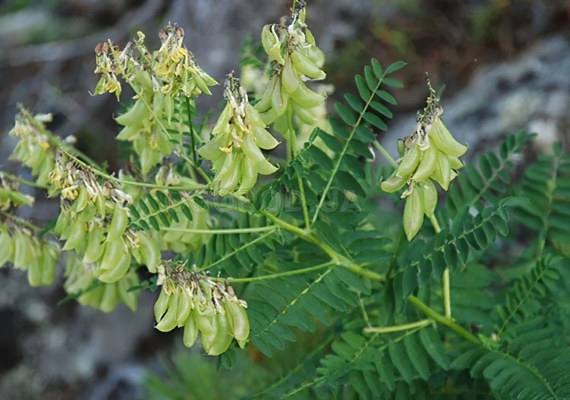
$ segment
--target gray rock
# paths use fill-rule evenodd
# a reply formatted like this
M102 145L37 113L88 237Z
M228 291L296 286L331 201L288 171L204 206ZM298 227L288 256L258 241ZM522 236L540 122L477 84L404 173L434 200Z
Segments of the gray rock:
M537 142L539 146L548 149L554 141L568 141L570 135L570 44L567 38L559 36L545 40L521 55L515 60L488 66L472 79L470 85L450 99L441 99L444 110L443 119L446 125L458 140L474 148L486 147L485 143L495 144L509 134L523 129L532 132L538 133ZM412 134L416 121L416 114L411 114L397 117L382 140L391 154L396 157L396 140Z

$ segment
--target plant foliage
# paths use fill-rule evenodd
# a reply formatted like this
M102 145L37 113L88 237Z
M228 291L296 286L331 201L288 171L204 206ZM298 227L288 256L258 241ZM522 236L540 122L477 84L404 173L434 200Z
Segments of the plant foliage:
M18 141L12 156L31 170L34 183L4 172L0 177L0 262L27 271L30 285L51 285L59 258L67 258L65 289L69 298L110 313L120 302L135 310L139 289L160 290L154 309L158 330L165 332L180 328L186 348L198 342L208 355L217 356L224 383L210 362L181 350L166 365L166 379L152 373L144 384L152 398L193 398L448 399L564 399L570 397L569 303L570 211L570 159L559 144L534 161L519 162L534 136L522 131L507 137L496 151L484 152L474 164L458 159L469 149L455 140L443 123L438 95L428 82L427 108L418 114L418 125L410 136L397 142L400 158L394 162L378 140L387 128L401 83L395 76L407 64L399 61L384 67L374 58L355 79L355 88L327 112L325 89L317 83L325 78L324 57L306 23L303 2L296 2L288 24L269 24L262 29L261 46L248 52L240 81L230 73L225 82L225 106L213 126L195 107L195 100L217 82L204 72L183 42L185 31L171 23L160 32L161 47L153 52L146 47L142 32L122 50L109 41L96 47L98 82L95 94L114 93L119 100L123 85L130 85L136 95L116 121L122 127L117 139L131 143L128 166L113 175L45 128L50 115L33 115L22 108L11 133ZM19 217L18 208L31 206L34 199L19 192L22 183L59 199L60 212L55 222L42 227ZM390 165L376 166L375 156L385 155ZM392 210L379 202L394 201ZM268 62L259 61L262 47ZM219 386L233 381L220 393Z

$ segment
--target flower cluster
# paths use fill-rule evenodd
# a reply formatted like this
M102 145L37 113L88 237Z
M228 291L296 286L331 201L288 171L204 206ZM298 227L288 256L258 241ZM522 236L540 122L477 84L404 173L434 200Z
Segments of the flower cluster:
M414 133L399 143L400 159L397 168L391 176L381 184L382 189L389 193L395 192L407 185L407 189L402 193L402 198L406 198L404 213L404 226L408 240L412 239L420 229L425 215L429 218L432 218L437 202L437 191L433 181L437 182L444 190L448 190L450 182L457 176L457 170L463 166L459 158L467 151L467 146L457 142L442 122L441 117L443 110L432 93L428 101L428 106L420 117Z
M56 262L59 257L60 251L59 247L55 242L37 238L33 231L28 228L9 223L6 224L0 223L0 268L6 263L11 262L15 269L27 270L28 274L28 280L31 286L50 285L53 281L55 276Z
M12 217L7 213L23 205L32 205L34 200L32 196L25 195L18 191L19 183L0 172L0 211L6 214L4 222L0 221L0 268L10 261L16 269L27 270L28 274L28 280L31 286L49 285L54 281L56 262L60 252L59 246L54 242L38 238L35 234L35 227L25 221L21 221Z
M46 130L44 124L52 120L51 114L40 114L33 116L23 108L20 108L20 113L16 115L16 119L14 127L9 133L10 136L16 137L18 141L11 157L19 161L24 165L30 168L38 184L45 185L48 180L48 175L54 166L54 150L53 145L50 141L50 135Z
M133 200L108 180L101 184L93 172L78 165L59 151L56 157L56 166L49 176L52 187L49 194L61 194L61 212L55 226L54 231L65 243L63 250L74 250L83 256L82 262L86 264L95 264L94 273L99 280L106 283L116 282L126 274L131 263L131 254L147 266L150 272L156 272L160 259L160 252L157 241L153 240L144 232L135 232L128 228L129 222L129 212L126 206Z
M94 94L113 92L120 96L121 89L119 77L125 80L135 91L135 103L130 109L115 120L124 127L118 135L118 140L132 141L134 150L139 157L142 173L147 174L151 168L172 152L168 131L173 115L176 101L180 96L197 97L202 93L211 94L208 87L218 83L204 72L195 62L193 54L183 45L184 32L182 28L170 24L160 32L161 48L151 53L144 43L145 36L139 31L138 39L132 41L121 51L110 42L97 45L95 50L97 67L94 72L101 75Z
M213 187L217 194L224 195L230 193L242 194L248 192L256 183L258 174L267 175L278 170L265 157L261 149L269 150L275 148L278 144L277 140L265 129L266 125L256 110L252 107L248 101L247 93L240 86L235 84L235 80L230 75L225 92L227 103L212 132L212 139L198 151L203 158L212 161L216 175L213 181Z
M186 270L181 266L176 267L166 266L156 282L163 287L154 308L157 329L163 332L167 332L177 327L184 327L184 334L183 341L186 347L194 346L200 332L203 346L208 355L218 355L224 352L235 338L240 347L244 347L249 335L249 322L246 311L247 303L243 300L237 298L232 287L221 282L217 282L204 275Z
M259 101L255 106L267 124L276 122L276 129L282 133L286 134L287 130L282 127L287 124L287 109L290 108L300 120L309 125L314 125L318 118L316 108L324 102L325 96L315 92L308 88L305 82L311 80L322 80L327 76L322 70L324 62L324 54L316 45L315 39L303 21L304 11L294 14L291 25L274 24L266 25L262 31L262 45L272 61L274 72Z

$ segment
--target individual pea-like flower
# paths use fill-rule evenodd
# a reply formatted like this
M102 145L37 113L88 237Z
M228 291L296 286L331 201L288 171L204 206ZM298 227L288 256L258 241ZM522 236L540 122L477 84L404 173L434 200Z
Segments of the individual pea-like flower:
M199 154L204 158L210 160L216 173L212 186L217 194L224 195L231 193L240 194L246 193L253 188L257 180L258 174L267 175L274 172L278 169L268 161L261 150L271 150L277 146L278 142L266 129L266 125L255 108L250 105L246 92L237 82L230 74L225 92L227 103L212 132L212 139L199 150Z
M245 347L249 334L249 322L246 310L247 304L244 300L238 299L232 287L224 283L212 280L209 276L190 271L181 266L166 265L157 282L162 288L154 307L155 318L157 323L156 329L166 333L177 327L184 327L183 343L187 347L193 347L200 333L202 346L208 355L218 355L227 350L234 337L241 348Z
M290 108L301 121L310 125L314 125L318 112L314 110L325 101L325 96L310 89L305 83L310 80L323 80L326 76L322 69L324 62L324 53L317 47L314 37L304 22L304 10L294 12L292 21L290 25L272 24L264 26L261 37L263 46L273 64L274 72L258 102L255 106L267 124L276 122L276 129L286 136L288 130L283 127L287 124L287 109ZM279 117L283 121L278 121Z
M96 65L95 74L100 74L101 76L95 88L94 93L95 95L106 93L114 93L119 101L122 90L122 87L117 75L117 69L110 55L110 44L105 42L97 44L94 51L96 56ZM118 51L118 46L113 50Z
M431 92L426 109L420 117L414 133L398 144L401 157L393 174L381 183L381 188L388 193L393 193L407 186L406 190L402 193L402 198L406 198L404 213L404 226L408 240L412 239L422 226L424 215L432 218L437 202L437 191L433 182L437 182L443 190L448 190L450 182L458 175L456 171L464 165L459 159L467 150L467 146L456 141L441 120L443 109L438 103L432 88L429 86Z

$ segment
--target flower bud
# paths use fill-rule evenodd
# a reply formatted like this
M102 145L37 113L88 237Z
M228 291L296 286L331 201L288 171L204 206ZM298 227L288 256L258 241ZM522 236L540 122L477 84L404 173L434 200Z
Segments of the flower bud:
M411 193L406 198L403 219L403 224L406 235L409 242L418 232L422 225L424 217L424 209L423 202L418 190L414 187Z
M261 38L263 46L266 52L269 56L271 60L283 65L285 62L281 53L281 42L275 30L275 25L273 24L263 26Z
M461 144L456 141L448 130L443 123L440 117L436 117L428 134L430 139L435 145L439 150L448 155L455 157L459 157L463 155L467 151L467 146Z

